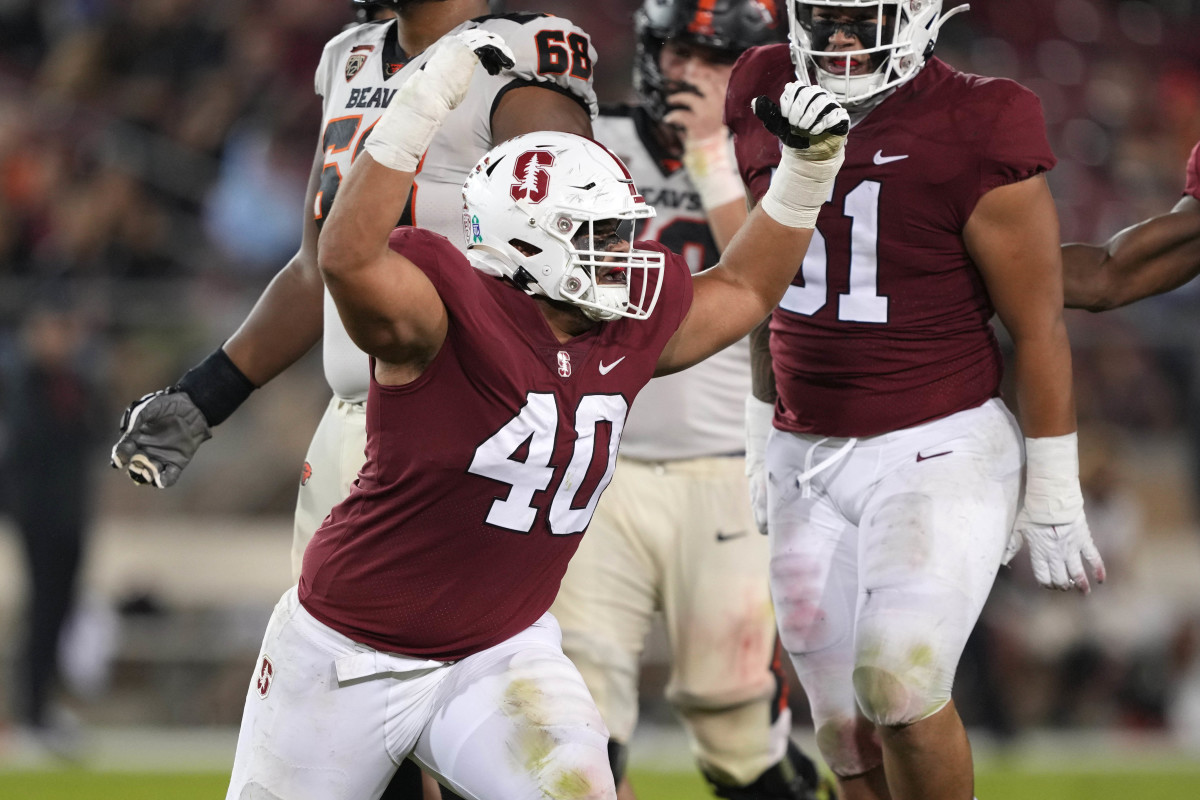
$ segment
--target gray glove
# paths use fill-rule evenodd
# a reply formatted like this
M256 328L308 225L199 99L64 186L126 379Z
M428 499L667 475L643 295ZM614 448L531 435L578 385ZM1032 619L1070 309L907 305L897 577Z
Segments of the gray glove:
M148 394L131 404L125 411L120 424L121 435L111 452L111 465L117 469L125 469L136 483L151 484L159 488L172 487L203 442L211 438L210 427L205 417L187 393L174 387Z

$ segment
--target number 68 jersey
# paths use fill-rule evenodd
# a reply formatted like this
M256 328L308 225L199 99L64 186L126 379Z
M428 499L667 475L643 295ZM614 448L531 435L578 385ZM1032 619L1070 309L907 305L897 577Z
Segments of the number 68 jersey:
M898 88L851 129L844 160L799 271L771 319L771 349L778 392L775 426L786 431L836 437L863 437L906 428L978 406L998 393L1003 359L989 322L994 310L985 285L963 242L963 231L979 199L991 189L1028 179L1054 167L1038 96L1013 81L965 74L933 57L913 79ZM750 112L751 97L777 97L794 75L787 44L747 50L734 67L727 96L726 118L734 135L739 171L756 200L764 195L780 156L779 143Z
M516 64L495 77L477 69L464 101L448 115L419 165L409 203L400 222L438 232L465 251L462 226L462 186L469 171L493 145L491 115L507 91L524 86L540 86L572 96L595 118L597 106L592 80L596 55L587 35L568 20L543 14L518 13L477 18L458 26L454 31L479 28L499 35L513 51ZM321 145L326 158L312 212L319 226L327 216L339 187L376 124L402 84L423 67L433 48L411 58L400 48L396 20L383 20L350 27L327 43L315 75L315 90L323 99L324 128ZM350 340L327 290L325 294L323 355L326 378L337 397L352 402L364 401L368 390L367 358Z

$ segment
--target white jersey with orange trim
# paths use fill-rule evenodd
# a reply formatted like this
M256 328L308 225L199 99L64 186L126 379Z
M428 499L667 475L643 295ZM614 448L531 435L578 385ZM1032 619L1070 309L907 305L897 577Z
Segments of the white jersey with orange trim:
M516 65L494 77L478 69L464 101L450 113L425 154L414 181L413 193L401 221L440 233L464 250L461 187L470 168L493 146L491 124L493 112L508 89L531 85L541 86L573 96L594 118L598 110L592 80L596 53L587 34L565 18L536 13L515 13L469 20L452 31L479 28L498 34L514 52ZM315 76L316 93L323 98L325 166L312 212L320 225L327 215L341 181L399 87L426 63L431 49L411 58L399 46L396 20L383 20L350 27L327 43ZM340 399L355 403L365 401L369 382L368 357L350 340L330 295L325 291L323 361L327 382Z
M652 380L641 392L632 406L622 439L621 456L646 461L664 461L736 454L744 450L744 401L750 390L749 345L744 339L685 371ZM716 264L719 254L698 195L680 162L663 151L654 134L654 124L643 109L629 106L605 107L594 124L594 137L615 152L626 163L640 192L656 210L656 216L638 227L637 238L657 241L684 256L693 274Z

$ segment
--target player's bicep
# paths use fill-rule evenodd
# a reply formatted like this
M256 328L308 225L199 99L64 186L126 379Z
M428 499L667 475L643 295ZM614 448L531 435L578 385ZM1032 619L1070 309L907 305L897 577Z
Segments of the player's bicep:
M493 114L491 123L493 144L499 144L517 135L543 130L551 130L577 134L592 138L591 118L588 111L577 98L560 90L539 84L530 84L510 88L500 99Z
M325 272L326 283L347 332L360 349L382 361L398 365L426 363L440 347L446 336L448 318L446 309L434 284L412 261L388 248L384 253L350 272Z
M1014 338L1039 335L1060 322L1063 302L1063 284L1057 211L1044 176L1038 176L992 189L980 199L964 229L966 247L982 276L996 311Z
M726 269L718 266L693 276L693 299L689 311L661 354L656 367L656 376L670 374L687 368L741 339L766 313L761 296L744 283L733 279Z

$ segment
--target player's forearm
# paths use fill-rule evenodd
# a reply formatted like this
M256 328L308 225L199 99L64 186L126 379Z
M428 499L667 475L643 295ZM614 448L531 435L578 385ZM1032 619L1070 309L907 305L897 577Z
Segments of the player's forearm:
M271 282L243 323L222 348L230 359L255 386L263 386L308 352L321 339L323 324L323 285L314 263L305 263L302 255L297 255Z
M1069 244L1063 246L1064 285L1066 306L1098 311L1119 307L1143 298L1178 288L1200 274L1200 213L1173 213L1157 217L1121 231L1104 246Z
M351 280L356 272L367 269L379 261L386 250L389 235L403 212L413 181L413 173L389 168L377 163L368 151L359 156L343 184L320 237L318 263L321 274L327 282Z
M1016 380L1019 418L1025 437L1046 437L1063 435L1075 431L1077 426L1073 390L1071 356L1065 324L1060 319L1045 329L1029 335L1014 335L1015 376Z
M748 216L744 196L706 211L709 227L719 252L724 253L739 229L745 222Z

